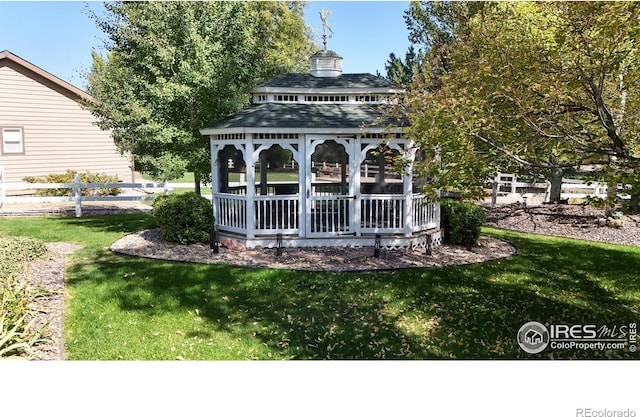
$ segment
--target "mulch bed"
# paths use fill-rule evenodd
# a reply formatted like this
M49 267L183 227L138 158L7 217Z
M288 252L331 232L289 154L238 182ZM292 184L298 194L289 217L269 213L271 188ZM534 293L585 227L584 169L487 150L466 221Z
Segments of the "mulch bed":
M483 236L470 251L457 246L445 245L434 248L431 255L425 255L425 248L386 250L382 250L379 257L375 257L373 247L354 248L344 247L295 248L284 248L281 256L277 256L275 248L262 248L244 251L231 250L221 246L219 253L214 254L208 245L197 244L187 245L172 244L162 241L159 229L150 229L126 236L114 243L109 249L117 253L158 259L213 264L222 264L245 267L297 270L345 272L387 270L457 265L481 262L511 256L517 251L508 243L494 238Z
M589 206L548 204L524 209L521 204L515 203L487 210L486 225L494 227L522 232L572 238L598 242L636 246L640 246L640 215L625 215L620 219L605 218L601 209L597 209Z

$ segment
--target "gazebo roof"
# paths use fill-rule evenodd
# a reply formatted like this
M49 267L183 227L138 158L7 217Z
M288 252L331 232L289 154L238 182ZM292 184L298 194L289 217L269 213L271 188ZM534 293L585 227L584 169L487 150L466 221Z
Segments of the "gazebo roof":
M365 73L359 74L344 74L334 77L315 77L308 73L283 73L264 81L257 86L254 92L268 92L274 89L292 91L291 89L302 89L306 90L327 89L345 90L338 92L361 91L376 91L381 89L392 92L399 92L400 88L384 78Z
M338 105L332 104L268 103L263 104L255 104L229 117L208 126L202 130L202 134L212 134L214 129L252 128L261 129L311 129L315 128L328 129L359 129L365 127L383 129L390 124L401 127L408 125L397 120L393 120L389 117L385 117L384 110L381 105L345 104Z

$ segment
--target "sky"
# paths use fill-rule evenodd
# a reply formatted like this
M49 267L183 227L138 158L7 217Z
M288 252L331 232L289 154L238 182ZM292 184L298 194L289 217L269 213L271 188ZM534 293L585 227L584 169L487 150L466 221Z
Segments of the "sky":
M102 2L68 1L10 1L0 0L0 51L7 50L52 74L80 88L85 86L84 75L91 67L91 50L104 51L103 44L106 37L88 16L87 9L99 12L103 9ZM305 20L315 33L318 45L321 46L322 26L319 13L323 7L331 11L328 21L334 33L327 41L327 48L343 56L343 73L385 73L384 66L391 52L403 57L409 46L408 33L403 16L409 5L409 1L309 1L305 11Z

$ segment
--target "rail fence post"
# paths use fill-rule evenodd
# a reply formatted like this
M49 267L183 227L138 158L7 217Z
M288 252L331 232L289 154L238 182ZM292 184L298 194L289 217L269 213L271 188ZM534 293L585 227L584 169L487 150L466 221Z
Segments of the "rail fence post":
M74 185L73 190L74 188L75 209L75 213L76 217L81 217L82 215L82 209L81 205L82 195L80 184L80 174L75 172L74 177Z
M496 178L496 180L494 180L492 188L491 201L491 208L495 208L496 204L498 191L499 187L499 183Z
M163 190L164 196L168 196L169 192L169 183L168 181L164 181L163 186Z
M550 200L551 182L547 180L548 181L545 181L546 184L544 202L549 204Z

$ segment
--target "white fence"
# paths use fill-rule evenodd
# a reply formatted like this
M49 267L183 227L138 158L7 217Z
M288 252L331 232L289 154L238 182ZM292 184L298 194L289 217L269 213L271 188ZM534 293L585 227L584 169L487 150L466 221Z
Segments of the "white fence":
M544 201L549 203L551 184L548 180L544 183L530 183L517 181L517 176L514 174L499 173L493 182L492 200L491 203L494 207L497 195L511 195L544 194ZM582 180L563 178L563 182L561 186L561 200L572 198L579 199L590 197L606 198L608 189L607 184L603 182L587 182ZM621 199L629 199L630 186L626 185L618 184L618 197Z
M162 191L165 196L173 188L194 188L192 183L159 183L151 182L129 183L81 183L79 174L75 174L73 183L29 183L25 182L9 183L4 183L4 174L0 168L0 208L7 204L26 204L43 203L74 202L76 218L82 216L82 202L89 202L143 201L156 199L154 193ZM41 196L25 195L7 196L7 191L27 191L39 189L66 189L73 190L73 196ZM111 188L126 189L137 189L142 191L138 194L110 195L96 195L82 196L82 190L89 189L113 189Z

